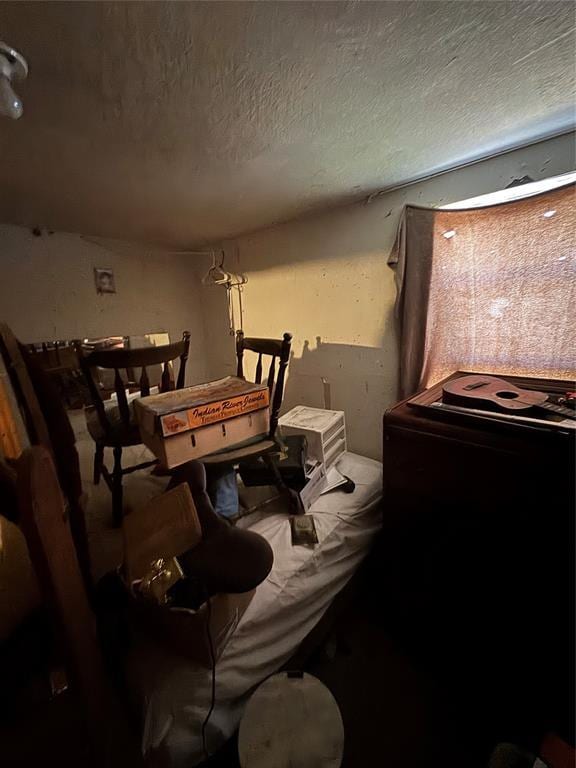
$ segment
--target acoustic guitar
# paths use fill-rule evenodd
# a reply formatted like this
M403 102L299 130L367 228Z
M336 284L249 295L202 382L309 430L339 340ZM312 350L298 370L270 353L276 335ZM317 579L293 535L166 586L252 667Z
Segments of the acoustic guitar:
M443 387L443 401L450 404L494 410L512 413L516 413L534 408L545 410L576 421L576 411L550 402L546 393L532 390L521 389L503 379L486 375L468 375L446 382Z

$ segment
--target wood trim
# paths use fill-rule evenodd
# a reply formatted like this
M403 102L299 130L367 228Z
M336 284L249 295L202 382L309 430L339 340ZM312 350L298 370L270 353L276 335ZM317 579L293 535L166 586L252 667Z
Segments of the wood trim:
M52 445L44 418L23 357L17 339L7 325L0 323L0 352L3 357L5 366L12 382L16 398L23 414L30 440L33 443L43 445L52 453Z

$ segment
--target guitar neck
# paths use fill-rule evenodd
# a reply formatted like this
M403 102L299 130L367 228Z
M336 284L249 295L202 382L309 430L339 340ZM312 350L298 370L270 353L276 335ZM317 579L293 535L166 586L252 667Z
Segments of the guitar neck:
M576 420L576 412L573 410L566 407L549 402L545 402L538 405L537 407L557 414L569 419Z

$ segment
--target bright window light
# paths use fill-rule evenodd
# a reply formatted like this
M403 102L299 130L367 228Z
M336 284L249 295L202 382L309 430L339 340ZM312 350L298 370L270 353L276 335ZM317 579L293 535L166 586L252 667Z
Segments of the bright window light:
M444 210L452 210L474 208L490 206L525 198L561 187L576 182L576 171L521 185L452 203L438 207ZM543 214L546 218L552 217L557 211L548 211Z

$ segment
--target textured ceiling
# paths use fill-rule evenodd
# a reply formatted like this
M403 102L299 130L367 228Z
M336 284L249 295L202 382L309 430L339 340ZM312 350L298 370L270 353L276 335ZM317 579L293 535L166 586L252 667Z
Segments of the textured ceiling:
M571 2L406 2L158 2L0 3L0 37L24 53L30 65L29 79L19 90L26 112L19 122L0 119L0 219L16 223L191 247L291 218L310 210L344 202L445 167L574 126L575 5Z

